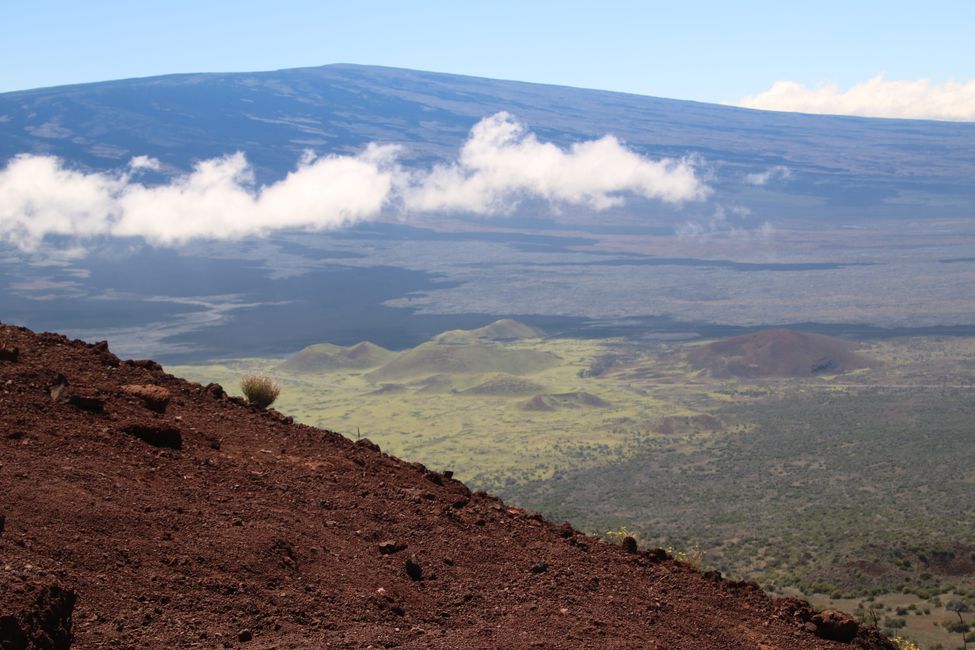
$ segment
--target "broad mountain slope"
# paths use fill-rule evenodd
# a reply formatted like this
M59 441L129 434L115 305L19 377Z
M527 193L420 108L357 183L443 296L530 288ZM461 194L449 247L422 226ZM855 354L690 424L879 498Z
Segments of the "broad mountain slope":
M168 376L153 362L120 361L107 347L0 325L0 553L0 648L66 648L73 636L76 647L360 647L741 648L837 649L847 647L894 648L890 643L838 614L815 615L798 600L771 600L753 584L724 581L714 574L702 574L655 551L630 552L506 505L443 474L389 456L367 441L352 442L332 432L297 425L274 411L251 408L214 385L205 387ZM851 645L822 637L852 636Z
M190 74L120 80L0 94L0 162L18 153L50 153L94 169L119 168L132 156L146 154L159 158L169 170L188 169L192 161L243 150L257 167L259 182L281 177L293 168L304 150L347 153L374 141L404 144L406 161L427 163L453 157L473 124L489 114L509 110L542 137L563 145L612 133L640 153L655 156L699 156L713 184L721 188L724 201L739 200L754 208L789 208L791 214L822 219L829 216L960 216L975 197L970 179L975 172L975 124L777 113L647 96L381 67L338 64L319 67L262 72ZM789 169L788 181L759 188L742 181L747 173L763 173L778 166Z
M771 329L695 346L688 354L688 360L697 367L708 370L714 377L764 377L768 376L799 377L821 374L837 374L878 365L876 361L856 352L860 345L856 342L836 337L787 329Z

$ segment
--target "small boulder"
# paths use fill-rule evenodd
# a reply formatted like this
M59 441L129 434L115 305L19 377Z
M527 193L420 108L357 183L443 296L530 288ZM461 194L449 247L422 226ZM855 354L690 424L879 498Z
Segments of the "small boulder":
M858 622L844 613L834 610L826 610L813 616L812 621L816 626L818 636L827 639L847 643L851 642L856 636L859 629Z
M56 402L66 401L67 397L67 388L69 383L66 377L62 374L58 373L49 387L49 392L52 400Z
M628 553L634 554L638 552L638 545L637 540L633 537L628 535L622 538L621 544L624 550Z
M216 383L210 383L203 388L203 392L207 395L215 399L224 399L228 396L221 385Z
M379 550L381 554L388 555L396 553L406 549L408 544L398 542L395 540L385 540L379 544Z
M367 438L361 438L354 443L356 447L368 449L378 453L378 452L382 451L378 445Z
M160 413L164 413L171 400L171 395L170 391L163 387L150 384L144 385L125 385L121 387L121 390L140 399L148 409Z
M549 569L549 564L543 562L541 563L536 563L530 568L530 572L534 574L540 574L545 572Z
M409 578L414 581L420 581L423 577L423 572L416 555L412 555L405 561L405 571Z
M104 413L105 401L99 397L88 395L78 395L76 394L67 396L67 403L82 411L99 414Z
M0 348L0 361L15 362L19 361L19 356L20 352L18 347L9 347L5 346Z
M239 642L244 643L251 641L253 638L253 633L248 629L244 629L239 631L237 637Z
M161 365L153 360L144 359L142 360L132 360L128 362L130 365L142 368L150 371L151 372L161 372L163 369Z

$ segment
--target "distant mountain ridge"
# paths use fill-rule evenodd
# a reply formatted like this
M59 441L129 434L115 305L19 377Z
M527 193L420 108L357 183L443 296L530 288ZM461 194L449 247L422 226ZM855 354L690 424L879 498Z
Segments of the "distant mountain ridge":
M256 167L260 183L284 176L307 149L328 153L352 152L373 141L404 144L404 162L423 164L452 157L475 122L502 109L516 115L542 138L563 145L612 133L637 152L648 156L698 157L729 199L760 199L763 206L789 207L794 213L809 213L824 200L833 214L860 215L881 205L885 215L912 214L922 205L926 215L957 214L960 208L938 204L939 195L972 202L975 195L970 179L975 173L975 124L776 113L647 96L381 67L342 64L267 72L170 75L22 91L0 94L0 164L18 153L48 153L92 169L119 168L133 156L146 154L160 158L167 172L188 169L193 161L243 150ZM743 181L747 174L764 172L779 165L790 170L789 182L761 190Z

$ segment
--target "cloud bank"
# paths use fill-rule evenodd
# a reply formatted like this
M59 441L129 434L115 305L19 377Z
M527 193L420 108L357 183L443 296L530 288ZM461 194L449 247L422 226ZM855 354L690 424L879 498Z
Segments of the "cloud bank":
M398 163L399 147L372 143L357 155L304 156L290 174L273 184L256 186L253 170L242 152L198 162L191 171L158 185L147 185L137 180L144 170L159 171L159 161L147 156L135 156L127 168L113 173L70 170L58 157L23 154L12 158L0 172L0 239L26 250L35 249L49 234L76 240L100 236L141 237L155 245L175 245L195 239L234 239L284 229L326 230L377 217L385 211L414 212L460 212L489 215L508 212L525 199L539 199L552 204L582 205L597 211L621 204L629 194L675 203L705 198L710 189L699 180L691 162L671 159L651 160L632 152L611 136L575 144L566 149L540 141L508 113L498 113L475 124L456 161L426 170L407 170Z
M777 81L767 91L729 103L742 107L780 111L877 117L961 121L975 121L975 78L962 82L932 83L929 79L909 80L886 80L881 74L843 91L834 83L812 88L793 81Z
M649 160L627 149L613 136L577 143L564 150L551 143L541 142L508 114L502 112L481 121L473 129L456 162L435 167L405 192L406 207L419 211L459 211L483 214L496 214L510 211L523 198L539 198L554 204L561 203L583 205L598 211L622 204L627 193L674 203L705 198L709 190L697 179L692 165L686 160Z

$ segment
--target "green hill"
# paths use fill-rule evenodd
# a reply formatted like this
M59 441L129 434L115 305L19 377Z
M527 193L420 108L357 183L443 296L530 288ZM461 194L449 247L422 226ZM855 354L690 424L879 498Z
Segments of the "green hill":
M489 343L466 345L429 342L398 354L391 362L367 374L368 380L376 382L439 374L468 374L501 373L512 375L522 375L535 373L557 365L560 359L551 353L524 349L509 349Z
M544 338L544 332L538 329L511 319L502 319L481 328L470 330L449 330L434 337L431 341L445 345L467 345L484 341L514 341L538 338Z
M521 396L532 395L544 390L544 386L535 382L515 376L504 374L500 374L489 377L484 381L460 392L463 394L495 396Z
M530 411L551 411L568 408L602 408L610 406L609 402L593 394L582 391L553 394L537 394L531 399L518 405L520 409Z
M298 373L308 373L325 372L337 369L366 369L378 367L395 357L396 353L369 342L365 341L350 347L345 347L329 344L318 344L309 346L296 353L277 366L277 370Z

